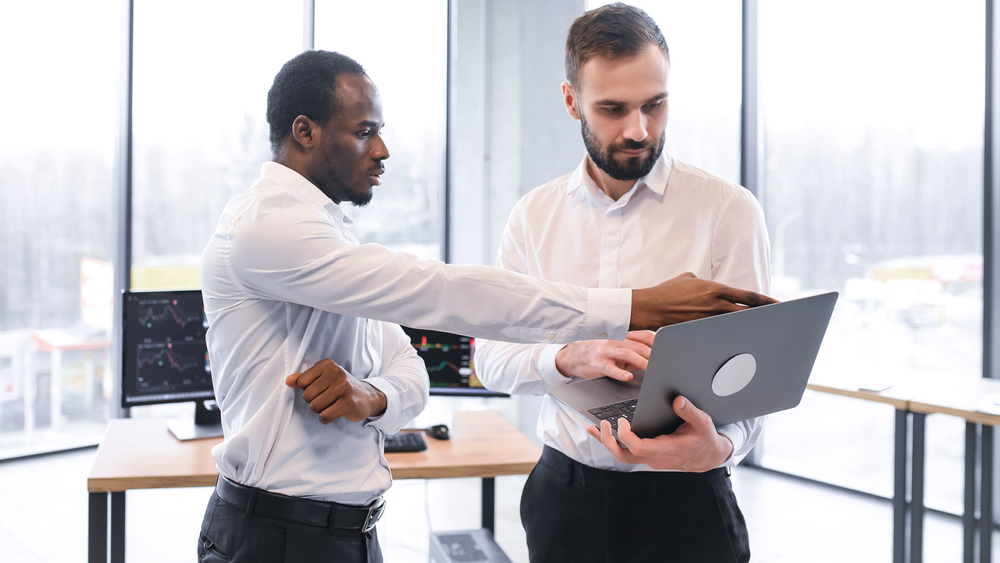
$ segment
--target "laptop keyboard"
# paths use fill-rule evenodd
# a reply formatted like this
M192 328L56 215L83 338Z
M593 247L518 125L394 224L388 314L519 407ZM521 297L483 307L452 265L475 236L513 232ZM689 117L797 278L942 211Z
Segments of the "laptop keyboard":
M631 424L632 422L638 398L635 398L594 408L588 411L597 418L601 420L608 420L614 430L617 430L617 423L619 418L625 418Z

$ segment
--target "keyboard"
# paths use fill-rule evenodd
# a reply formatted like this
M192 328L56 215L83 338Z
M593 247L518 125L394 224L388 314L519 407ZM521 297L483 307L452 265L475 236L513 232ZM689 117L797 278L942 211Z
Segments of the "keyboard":
M632 422L638 398L635 398L587 410L593 415L600 420L609 420L613 430L617 430L617 423L620 418L624 418L631 424Z
M384 453L411 452L424 451L427 447L422 434L418 432L401 432L394 434L385 434L384 447Z

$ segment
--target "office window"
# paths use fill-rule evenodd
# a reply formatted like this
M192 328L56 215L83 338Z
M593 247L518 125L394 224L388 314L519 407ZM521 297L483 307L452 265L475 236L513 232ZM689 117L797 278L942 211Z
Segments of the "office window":
M303 4L298 0L230 0L210 2L184 0L172 2L136 2L134 18L134 93L132 287L136 289L198 287L198 266L201 254L227 201L258 178L261 164L271 159L266 118L266 94L280 66L302 50Z
M111 226L112 168L115 144L117 78L120 40L120 2L114 0L86 2L59 0L44 3L22 2L0 4L0 76L4 76L0 99L0 122L5 133L0 138L0 458L71 446L102 433L107 420L110 385L108 354L113 284L111 265L113 250Z
M358 60L380 91L386 125L383 136L390 154L381 186L375 186L372 202L363 208L349 206L344 209L355 221L351 231L364 243L373 242L430 259L443 259L446 119L448 4L446 0L415 2L404 0L378 0L362 3L343 0L316 0L315 48L340 52ZM372 14L392 14L375 21Z
M671 60L669 83L669 122L667 126L665 151L679 159L732 182L740 183L741 57L742 41L741 2L737 0L714 0L710 2L696 2L681 0L635 0L628 3L645 11L657 22L667 42ZM611 2L589 0L588 10Z
M764 207L773 246L773 293L779 300L832 289L840 292L840 299L813 374L863 386L877 387L912 377L933 377L945 384L952 379L981 377L984 54L984 5L978 1L949 2L945 18L938 2L889 0L822 3L772 0L760 4L760 78L765 134ZM763 465L886 495L892 490L892 409L808 393L799 409L772 417L762 449ZM928 505L953 509L962 496L962 424L928 417Z

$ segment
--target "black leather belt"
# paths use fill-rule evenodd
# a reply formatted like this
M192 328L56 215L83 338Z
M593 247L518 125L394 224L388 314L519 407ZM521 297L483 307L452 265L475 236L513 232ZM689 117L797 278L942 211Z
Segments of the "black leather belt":
M380 497L367 506L358 506L310 500L282 495L242 485L220 476L216 486L216 492L223 501L250 514L306 525L342 530L356 530L365 534L374 527L384 511L385 501Z

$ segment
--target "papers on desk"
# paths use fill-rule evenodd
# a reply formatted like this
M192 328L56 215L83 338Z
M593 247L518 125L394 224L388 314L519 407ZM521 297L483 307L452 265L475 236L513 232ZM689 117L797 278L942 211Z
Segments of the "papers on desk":
M1000 394L996 393L992 393L984 396L981 400L976 409L979 412L995 415L1000 415Z
M858 389L862 391L880 392L889 389L894 383L893 378L889 376L880 376L869 374L867 374L859 378L858 383Z

